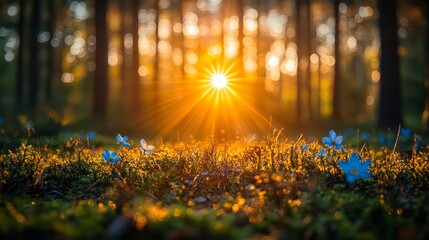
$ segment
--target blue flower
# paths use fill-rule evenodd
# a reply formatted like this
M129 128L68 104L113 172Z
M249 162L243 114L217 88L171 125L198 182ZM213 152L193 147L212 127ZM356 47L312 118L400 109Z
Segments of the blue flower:
M108 163L115 164L121 159L116 155L118 155L117 152L110 152L110 150L106 149L104 153L102 154L101 154L104 160L106 160Z
M323 159L321 158L327 155L327 154L326 150L322 148L320 148L317 155L319 159Z
M126 136L123 137L118 133L116 137L117 143L118 144L125 147L129 147L131 145L126 141L128 141L128 137Z
M336 131L331 130L330 132L329 130L329 137L322 137L322 142L328 147L333 147L335 150L339 150L345 148L343 147L345 146L341 145L343 138L342 136L337 136L335 132Z
M301 151L305 151L308 150L308 144L304 144L306 145L301 145L300 147Z
M94 139L96 134L95 133L94 131L90 131L87 133L87 137L89 140L93 140Z
M4 124L5 122L5 118L2 116L0 116L0 126Z
M347 182L351 184L355 183L357 179L363 179L372 177L371 173L368 172L371 162L369 159L363 162L360 162L360 158L356 153L352 153L350 157L349 161L342 161L338 162L338 164L341 168L345 174Z
M140 151L141 151L147 154L151 154L152 152L155 148L155 147L151 145L147 145L146 141L143 139L141 139L140 144L141 144Z
M361 133L360 136L361 140L366 141L370 140L371 136L369 133L363 132L365 133Z
M379 134L378 137L378 142L382 143L386 143L387 141L387 137L385 135L381 134Z
M408 128L401 128L400 131L400 135L405 137L406 139L410 139L412 134L412 130Z

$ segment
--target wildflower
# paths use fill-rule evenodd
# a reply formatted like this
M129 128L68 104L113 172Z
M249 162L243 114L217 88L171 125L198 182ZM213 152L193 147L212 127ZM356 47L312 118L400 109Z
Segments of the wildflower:
M381 134L379 134L378 137L378 142L382 143L386 143L387 141L387 137L385 135Z
M364 132L363 134L362 132L360 136L361 140L366 141L370 140L371 136L369 133Z
M405 137L405 139L410 139L412 134L412 130L409 128L401 128L400 131L400 135Z
M329 137L322 137L322 142L328 147L332 147L336 150L339 150L344 148L344 146L340 144L343 140L343 136L337 136L337 134L333 131L335 130L331 130L330 132L329 130Z
M125 147L129 147L131 145L126 141L128 141L128 137L127 136L123 136L123 137L118 133L116 137L117 143L118 144Z
M89 140L93 140L95 137L95 132L93 131L89 131L87 134L87 139Z
M327 155L327 154L326 150L322 148L320 148L317 155L319 159L323 159L321 158Z
M360 162L360 158L356 153L352 153L350 157L349 161L342 161L338 162L338 164L344 172L346 176L346 179L349 184L353 184L357 179L361 179L370 178L372 175L368 171L370 164L371 163L369 159L363 162Z
M308 148L308 144L307 144L300 146L301 151L306 151Z
M155 148L155 147L151 145L147 145L146 141L143 139L142 138L140 142L141 146L140 150L145 153L147 154L151 154L152 152Z
M106 149L104 153L102 155L103 159L112 164L116 164L120 159L117 155L118 155L117 152L110 152L110 150Z

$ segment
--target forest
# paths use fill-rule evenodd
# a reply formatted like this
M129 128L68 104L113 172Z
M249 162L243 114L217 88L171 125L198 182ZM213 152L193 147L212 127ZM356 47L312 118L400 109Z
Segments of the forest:
M221 0L99 1L3 1L1 8L0 46L2 46L0 94L2 124L13 129L30 123L48 131L83 128L109 132L115 129L143 132L152 136L164 136L178 132L203 136L226 131L230 135L262 132L272 123L279 127L302 130L332 122L366 128L396 128L400 124L419 131L426 131L428 114L427 98L428 74L427 5L425 1L338 1L318 0L292 1ZM215 73L225 74L228 80L227 88L217 91L209 82Z
M0 0L0 239L164 239L168 240L199 239L247 240L304 239L429 239L429 2L423 0Z

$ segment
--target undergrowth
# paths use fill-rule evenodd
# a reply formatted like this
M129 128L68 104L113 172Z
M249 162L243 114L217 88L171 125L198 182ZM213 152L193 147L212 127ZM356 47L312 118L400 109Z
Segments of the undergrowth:
M345 146L331 145L319 140L308 141L303 137L296 139L280 139L280 131L275 131L272 135L259 141L254 140L226 141L218 142L213 139L159 145L151 154L140 148L123 146L108 148L116 152L119 159L115 165L102 158L102 144L92 143L88 139L72 138L55 146L23 143L17 147L4 150L0 157L0 237L5 238L28 238L37 239L80 238L91 239L100 238L189 239L342 239L427 239L429 235L429 150L415 145L408 151L406 146L401 149L401 138L397 138L394 147L372 147L370 142L359 141ZM369 177L351 182L339 163L350 159L353 154L364 160L370 160ZM334 143L342 144L333 138Z

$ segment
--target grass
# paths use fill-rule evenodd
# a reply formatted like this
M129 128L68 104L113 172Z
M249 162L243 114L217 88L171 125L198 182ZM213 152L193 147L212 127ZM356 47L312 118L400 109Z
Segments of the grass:
M76 137L64 141L59 137L33 140L29 139L19 140L6 137L1 138L2 151L0 155L0 239L39 239L204 239L414 239L429 239L429 154L427 148L414 148L412 138L399 136L395 144L377 142L377 134L363 141L352 134L345 139L345 149L338 151L328 148L318 139L308 140L304 137L289 139L282 138L279 130L261 140L248 140L218 141L214 139L157 145L154 153L149 155L142 153L138 148L137 141L127 148L114 145L115 139L97 137L94 142ZM352 153L357 153L362 160L371 159L371 178L358 180L351 185L347 182L338 162L349 158ZM107 163L100 155L106 148L117 152L121 160L116 164ZM327 155L321 158L317 155L320 148L327 149ZM303 150L299 147L306 144L309 149Z

